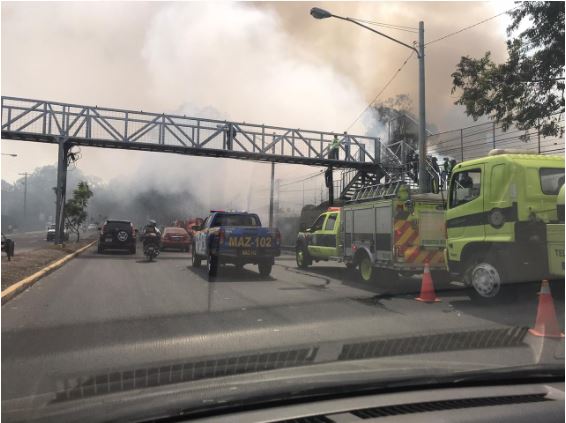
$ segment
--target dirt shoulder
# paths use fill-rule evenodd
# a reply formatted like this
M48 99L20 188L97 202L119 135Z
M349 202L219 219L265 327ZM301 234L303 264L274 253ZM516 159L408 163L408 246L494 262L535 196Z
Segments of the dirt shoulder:
M16 254L9 262L4 252L2 253L1 264L1 290L3 291L15 283L35 273L51 263L56 261L72 253L94 241L94 237L82 239L79 243L69 242L62 246L58 246L51 244L41 248L19 253L16 248Z

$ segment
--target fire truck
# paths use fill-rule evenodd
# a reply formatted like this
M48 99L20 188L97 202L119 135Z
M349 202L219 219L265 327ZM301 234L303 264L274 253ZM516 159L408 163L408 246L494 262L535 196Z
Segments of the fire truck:
M309 228L305 228L298 235L295 248L297 266L304 269L314 262L331 260L342 262L350 269L357 269L360 280L367 282L385 277L390 280L400 273L407 275L422 273L426 262L438 277L447 277L444 255L445 242L444 215L444 206L441 194L411 194L408 186L402 183L380 184L362 190L356 195L356 200L341 207L332 207L321 214Z
M555 279L564 290L564 157L531 154L518 150L492 150L488 156L464 162L455 167L452 174L446 214L447 238L446 260L449 270L471 288L472 296L479 300L488 300L497 296L503 291L513 295L515 283Z
M460 163L452 171L447 199L441 194L412 194L408 186L402 183L380 184L364 188L355 196L354 200L340 208L330 208L319 216L312 225L299 233L295 247L297 266L304 268L315 262L333 260L344 262L347 267L355 268L364 282L379 278L380 270L389 271L388 279L400 273L421 273L425 262L429 263L435 281L446 281L457 278L467 286L473 299L486 301L505 293L514 294L518 282L540 282L541 278L557 281L563 293L565 272L564 249L564 158L533 154L512 150L492 150L488 156Z

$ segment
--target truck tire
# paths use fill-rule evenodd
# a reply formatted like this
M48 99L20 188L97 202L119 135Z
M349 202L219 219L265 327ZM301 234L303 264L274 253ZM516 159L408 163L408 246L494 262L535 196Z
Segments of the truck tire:
M503 269L496 259L491 257L485 257L476 255L470 258L465 266L464 279L466 284L470 289L470 297L473 301L482 302L488 302L511 297L514 292L512 285L504 285L505 278Z
M191 254L192 262L192 267L193 267L197 268L201 266L201 258L196 254L196 250L194 244L192 247L192 256Z
M266 262L262 262L264 263L258 263L259 272L262 277L267 277L270 275L272 268L272 263Z
M214 278L217 276L219 263L218 256L212 255L214 254L209 254L207 262L208 270L208 275L209 279Z
M308 267L308 266L312 264L312 259L310 256L306 247L302 245L296 247L296 262L298 267L302 269L304 269Z
M375 268L374 268L370 258L366 253L363 253L360 258L358 262L358 274L361 281L365 283L373 281L375 274Z

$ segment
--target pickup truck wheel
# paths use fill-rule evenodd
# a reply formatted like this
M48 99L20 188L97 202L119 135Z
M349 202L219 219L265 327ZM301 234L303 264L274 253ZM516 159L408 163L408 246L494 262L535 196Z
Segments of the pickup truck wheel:
M360 279L364 282L371 282L374 277L375 270L368 255L364 254L359 262L359 275Z
M193 244L192 251L192 256L191 254L192 262L192 267L193 267L197 268L201 266L201 258L197 256L194 245Z
M512 286L503 286L504 275L500 266L492 259L480 257L476 256L469 260L465 271L464 278L467 285L470 286L470 299L482 302L493 301L496 297L501 299L505 290L506 297L513 292Z
M270 275L272 268L272 264L270 263L259 263L258 266L260 275L263 277L266 277Z
M208 274L209 278L213 278L217 276L218 270L218 257L214 255L210 254L207 261L208 270Z
M308 266L312 264L312 259L308 253L308 252L304 246L298 246L296 249L296 262L298 267L303 269L308 267Z

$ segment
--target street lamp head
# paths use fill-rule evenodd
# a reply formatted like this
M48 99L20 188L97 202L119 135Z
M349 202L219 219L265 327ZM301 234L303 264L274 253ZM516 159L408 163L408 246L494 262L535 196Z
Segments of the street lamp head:
M311 16L316 19L324 19L332 17L331 13L323 9L315 7L313 7L310 11Z

